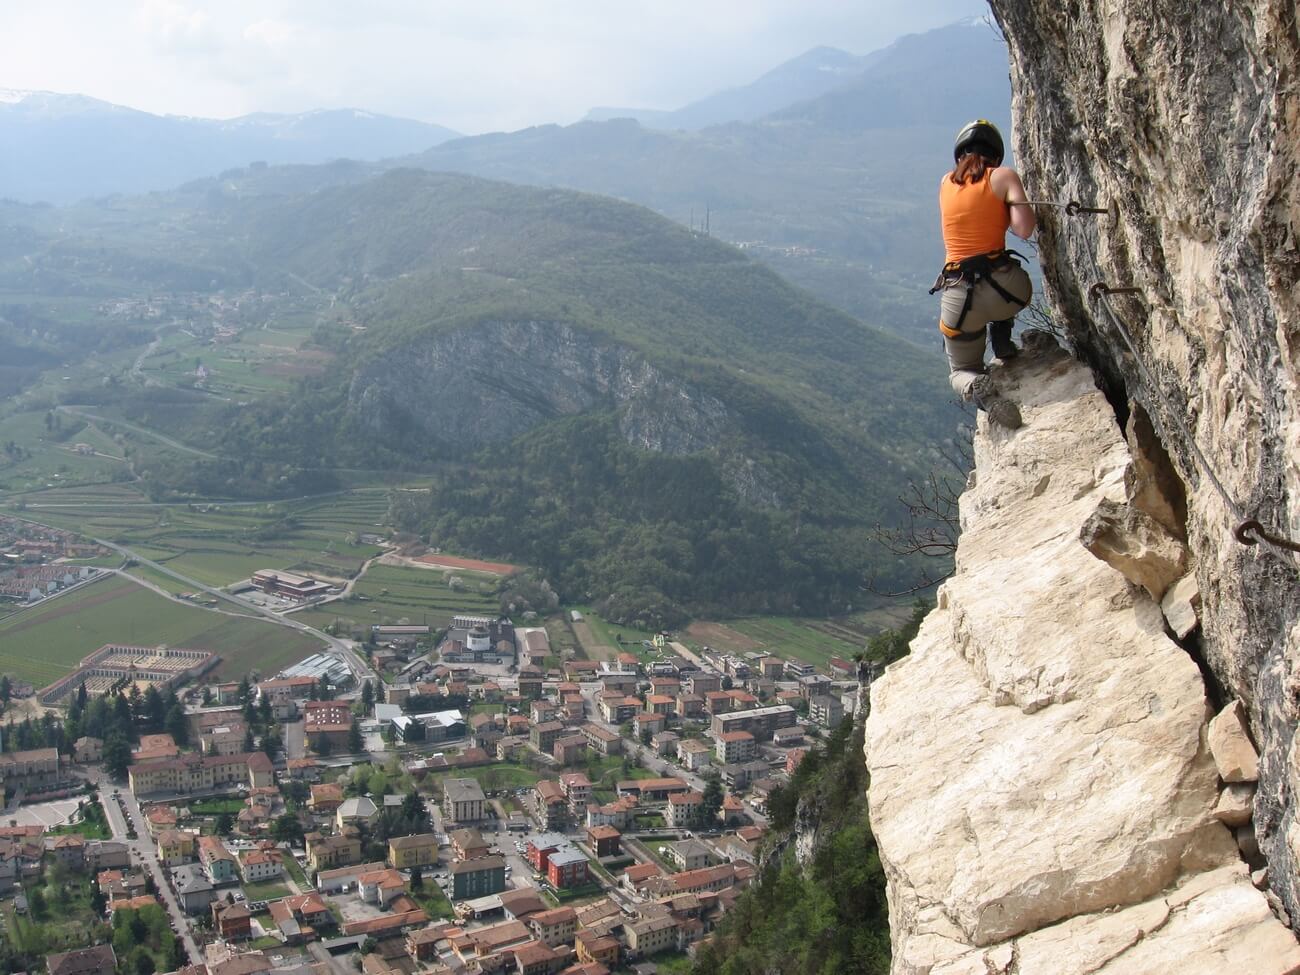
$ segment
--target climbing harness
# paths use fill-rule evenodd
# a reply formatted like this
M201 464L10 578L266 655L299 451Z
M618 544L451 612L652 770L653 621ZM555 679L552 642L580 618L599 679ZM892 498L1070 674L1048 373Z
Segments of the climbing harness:
M1020 265L1016 258L1028 259L1018 252L1010 249L1000 249L992 252L946 263L936 278L934 286L928 292L932 295L959 282L966 282L967 290L962 309L956 323L950 327L941 320L939 324L940 330L945 337L955 341L967 341L979 338L983 332L963 333L961 327L972 305L975 288L982 282L986 282L1006 301L1024 308L1029 302L1010 293L994 279L993 274L999 270Z
M1144 381L1164 405L1166 414L1179 430L1194 459L1238 524L1232 534L1242 545L1253 546L1262 541L1278 550L1300 554L1300 544L1267 531L1258 520L1248 517L1230 495L1175 407L1157 383L1143 361L1126 323L1113 307L1109 299L1116 295L1140 295L1142 290L1134 287L1112 287L1099 280L1089 290L1089 295L1101 304L1127 346Z

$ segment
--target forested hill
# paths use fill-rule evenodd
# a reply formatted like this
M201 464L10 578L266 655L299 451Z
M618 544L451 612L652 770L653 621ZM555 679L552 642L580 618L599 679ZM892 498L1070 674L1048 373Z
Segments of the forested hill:
M427 533L437 543L540 565L568 592L606 598L612 612L668 622L685 608L833 610L860 602L863 579L897 570L869 540L873 524L894 519L897 493L934 461L930 446L955 423L937 362L909 345L820 304L740 252L632 205L570 191L532 189L448 174L395 170L361 185L338 186L247 216L248 253L263 275L292 274L349 299L363 328L342 339L335 368L289 406L239 412L224 436L256 457L362 466L468 462L424 494L404 494L395 513L404 526Z
M330 365L292 390L234 402L177 387L139 389L129 380L69 392L79 403L114 401L138 423L203 443L216 459L158 460L147 472L155 496L258 496L328 488L333 468L440 471L426 492L399 492L392 513L398 524L443 546L538 565L568 596L601 600L619 618L669 622L692 610L836 612L861 603L864 579L901 579L907 572L870 541L874 524L898 517L897 494L936 463L935 446L957 423L938 358L825 306L733 248L630 204L570 191L521 187L459 175L396 169L357 183L354 170L305 168L298 183L322 189L291 195L284 173L249 172L248 181L280 180L275 192L253 192L236 176L144 200L115 202L102 211L32 212L37 237L57 224L61 237L10 262L15 287L38 287L73 262L93 261L98 279L157 274L190 287L199 277L215 288L301 293L334 309L307 350ZM77 220L91 227L84 240L67 233Z

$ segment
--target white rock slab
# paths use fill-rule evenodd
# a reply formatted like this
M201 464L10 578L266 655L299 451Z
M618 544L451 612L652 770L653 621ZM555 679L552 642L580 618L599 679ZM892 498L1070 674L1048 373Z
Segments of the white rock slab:
M1122 501L1127 452L1110 408L1086 369L1061 355L1031 357L1002 381L1025 415L1026 426L1012 434L982 428L975 445L978 478L960 501L963 527L955 574L914 642L911 654L874 683L866 738L872 823L887 875L897 971L917 971L971 947L991 945L1079 914L1143 902L1174 884L1180 876L1237 862L1233 837L1211 814L1218 796L1217 770L1201 738L1207 707L1196 663L1166 636L1160 607L1078 544L1078 528L1104 498Z

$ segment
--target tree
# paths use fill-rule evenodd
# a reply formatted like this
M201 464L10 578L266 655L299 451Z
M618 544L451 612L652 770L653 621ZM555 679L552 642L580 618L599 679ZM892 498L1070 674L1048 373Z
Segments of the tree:
M348 751L352 754L357 754L363 751L364 747L364 741L359 722L354 718L349 729L347 744Z
M179 704L175 704L168 710L164 723L164 728L172 737L178 746L186 746L189 741L189 725L184 710Z
M724 794L720 777L717 772L713 771L704 775L705 785L702 801L699 808L699 827L712 826L717 820L717 816L722 806Z
M39 919L45 917L47 910L47 905L45 895L40 887L31 889L28 899L29 906L32 916Z
M370 680L363 680L361 691L361 700L365 713L368 714L375 701L375 695L373 685ZM3 686L0 686L1 691Z
M315 740L313 748L319 756L325 757L330 755L332 751L332 747L331 740L325 734L319 734Z
M281 783L280 790L287 802L300 806L304 805L308 800L310 793L309 786L303 781L289 781Z
M251 692L251 686L248 676L244 675L241 679L237 693L238 700L241 704L246 703L250 700Z
M125 776L131 759L130 746L125 737L119 733L115 731L105 740L103 748L103 763L106 770L112 778L121 778Z
M412 868L410 876L410 889L414 891L422 890L423 886L423 880L421 868L417 866Z
M274 719L271 699L268 694L262 694L259 700L258 709L258 716L260 724L265 727L271 725Z
M157 971L155 962L150 952L142 946L134 951L132 966L135 975L153 975Z
M0 702L7 706L10 701L12 693L12 684L8 674L0 675Z
M426 814L426 808L423 799L415 789L411 789L404 796L400 809L402 818L417 821L421 820Z
M211 688L208 686L204 686L201 697L201 702L205 707L211 705L213 698Z
M242 746L242 750L245 754L255 752L255 740L251 725L246 728Z
M379 798L387 794L390 790L390 781L387 775L383 771L376 770L371 772L367 779L367 790L372 797Z
M328 677L322 673L318 683L319 700L329 700L331 697L331 686Z
M232 816L228 813L221 813L217 819L215 827L215 831L218 836L224 836L228 835L233 831L234 821Z
M166 716L166 711L163 699L156 686L151 684L144 693L141 708L144 725L150 733L156 733L162 730Z
M187 952L181 938L174 938L171 944L168 956L168 960L169 970L175 971L185 966L189 961Z
M295 814L286 813L276 818L271 827L271 833L274 839L280 842L301 843L303 836L302 824Z
M282 750L283 744L280 733L277 728L274 727L262 736L261 741L261 749L273 763Z

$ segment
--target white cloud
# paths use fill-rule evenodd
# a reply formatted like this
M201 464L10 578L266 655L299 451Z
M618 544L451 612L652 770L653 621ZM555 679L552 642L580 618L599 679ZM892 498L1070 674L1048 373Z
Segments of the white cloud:
M0 87L77 91L151 111L223 117L254 111L296 111L320 107L356 107L436 121L469 132L575 120L593 105L670 108L749 79L815 45L828 44L863 54L908 31L927 29L984 9L980 0L916 0L906 5L880 0L546 0L366 0L119 0L48 0L41 4L7 4L0 8Z

